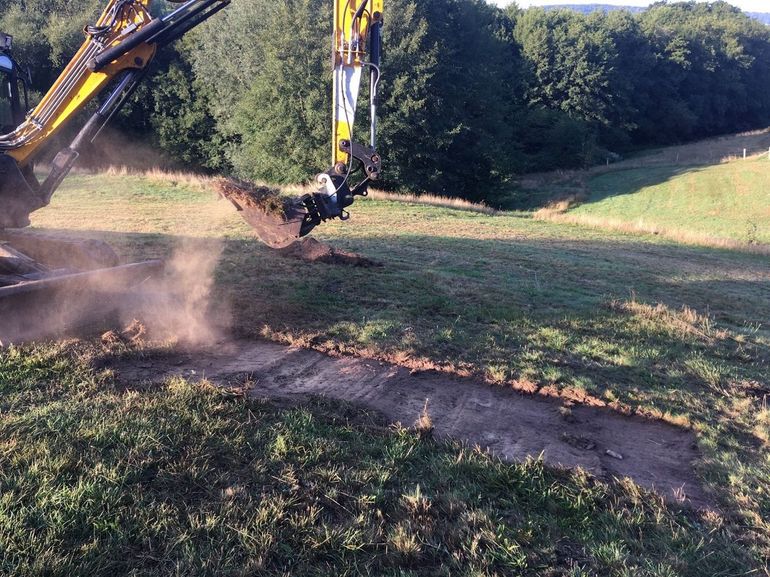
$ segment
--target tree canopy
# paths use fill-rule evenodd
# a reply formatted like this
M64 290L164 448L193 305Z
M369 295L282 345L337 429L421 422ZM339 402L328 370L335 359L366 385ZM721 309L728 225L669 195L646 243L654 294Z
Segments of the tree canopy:
M387 0L382 91L381 151L386 161L385 186L489 200L515 173L582 166L604 159L609 154L770 125L770 29L725 2L658 2L645 11L583 14L565 9L500 9L482 0ZM274 182L295 182L327 167L330 144L331 77L329 67L331 0L234 0L230 6L157 60L155 76L138 95L120 122L150 138L181 162ZM82 39L82 24L97 16L103 0L5 0L0 6L0 28L16 36L19 58L32 66L36 90L44 91Z

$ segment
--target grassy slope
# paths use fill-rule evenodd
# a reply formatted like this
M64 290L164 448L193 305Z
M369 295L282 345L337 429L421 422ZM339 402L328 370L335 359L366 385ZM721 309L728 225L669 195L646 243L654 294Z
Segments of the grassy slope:
M557 198L563 195L557 191L562 188L569 194L580 194L581 202L565 213L544 211L540 214L552 220L624 230L660 233L674 239L692 241L703 244L719 244L724 241L740 244L770 244L770 163L766 157L746 160L740 160L705 166L684 166L671 164L659 166L620 168L576 176L574 180L585 180L581 185L565 183L556 186L554 192Z
M115 387L108 374L93 373L87 362L108 352L85 345L0 350L0 574L17 576L210 575L318 576L601 575L648 576L742 574L754 564L731 527L722 525L719 516L682 514L628 483L605 485L582 474L551 471L538 462L508 465L461 445L437 443L407 430L382 428L371 416L344 406L317 402L293 409L249 400L237 392L176 380L161 388L133 390Z
M770 358L770 333L763 323L770 315L770 268L765 257L732 251L677 246L659 238L645 238L536 221L515 215L491 216L421 206L369 201L355 204L352 222L329 224L318 235L383 262L383 269L343 269L285 261L254 241L225 202L216 202L192 188L137 178L82 177L72 179L52 207L35 217L38 227L97 230L129 257L166 256L183 235L224 239L223 259L218 272L218 290L239 310L235 330L313 346L381 357L421 367L430 366L479 374L507 386L613 405L616 409L660 416L697 429L703 454L698 470L707 487L724 503L729 523L741 524L759 556L768 554L767 537L770 502L769 411L764 400L770 391L767 375Z

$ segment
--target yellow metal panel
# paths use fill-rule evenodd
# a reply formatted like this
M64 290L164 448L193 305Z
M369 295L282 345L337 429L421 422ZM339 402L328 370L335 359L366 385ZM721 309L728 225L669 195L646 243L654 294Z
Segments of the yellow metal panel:
M367 58L367 46L369 34L369 28L377 12L382 18L383 0L368 0L361 19L354 23L354 16L365 0L334 0L334 51L333 60L335 67L334 81L333 122L332 131L333 165L348 162L348 155L339 150L339 143L344 140L350 140L352 136L349 123L352 119L344 118L339 114L340 106L338 100L340 92L349 88L339 86L347 76L341 72L345 69L360 69ZM358 93L358 86L351 92Z
M29 164L42 146L79 111L104 89L105 85L121 72L130 68L144 68L155 55L155 45L142 44L100 72L91 72L88 68L88 62L99 50L92 38L88 38L83 44L37 107L32 112L25 128L35 134L34 139L24 146L8 152L22 166ZM121 35L128 25L134 24L137 30L148 23L151 17L146 9L152 0L138 0L136 8L117 22L106 42L106 46L117 44L123 39ZM107 26L111 20L111 13L118 0L111 0L97 22L96 26Z

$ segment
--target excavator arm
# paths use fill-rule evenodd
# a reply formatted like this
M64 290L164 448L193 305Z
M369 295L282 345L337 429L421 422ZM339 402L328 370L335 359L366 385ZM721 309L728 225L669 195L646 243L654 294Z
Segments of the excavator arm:
M349 217L347 210L357 196L367 196L369 184L379 178L381 170L381 156L376 152L377 108L382 46L383 0L334 0L334 16L332 60L333 70L332 149L332 165L330 169L318 175L316 180L321 190L303 196L295 203L286 207L283 219L277 222L256 205L228 197L264 242L275 248L283 247L306 235L316 226L325 221L336 218L346 221ZM354 129L363 75L369 70L369 143L363 144L354 139Z
M353 203L355 196L366 196L369 184L379 178L381 169L381 158L376 151L377 107L382 44L383 0L334 0L333 65L332 168L316 177L322 191L304 199L308 213L304 225L311 228L326 219L338 217L345 220L349 217L346 208ZM367 68L369 72L370 118L369 143L365 146L354 139L354 128L363 73Z
M104 125L119 111L140 81L158 49L173 41L229 4L231 0L185 0L178 9L162 17L153 18L149 10L150 0L110 0L96 24L85 27L85 41L42 100L13 131L0 136L0 229L27 226L30 213L48 204L52 196L77 159L83 146L94 139ZM84 126L70 145L56 156L50 173L43 183L38 183L33 174L32 167L42 148L90 102L109 87L113 88L99 109Z

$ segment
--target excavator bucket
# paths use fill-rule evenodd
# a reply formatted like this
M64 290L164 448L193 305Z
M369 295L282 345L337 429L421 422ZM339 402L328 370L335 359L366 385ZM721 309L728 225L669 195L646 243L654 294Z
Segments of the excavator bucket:
M278 215L265 211L261 208L247 205L236 206L243 218L256 233L260 240L272 248L284 248L290 245L300 238L306 213L301 207L294 205L288 205L282 215Z
M233 179L223 179L215 181L214 186L218 193L232 203L244 219L257 234L260 240L272 248L285 248L307 233L306 219L308 213L301 202L281 196L276 190Z

